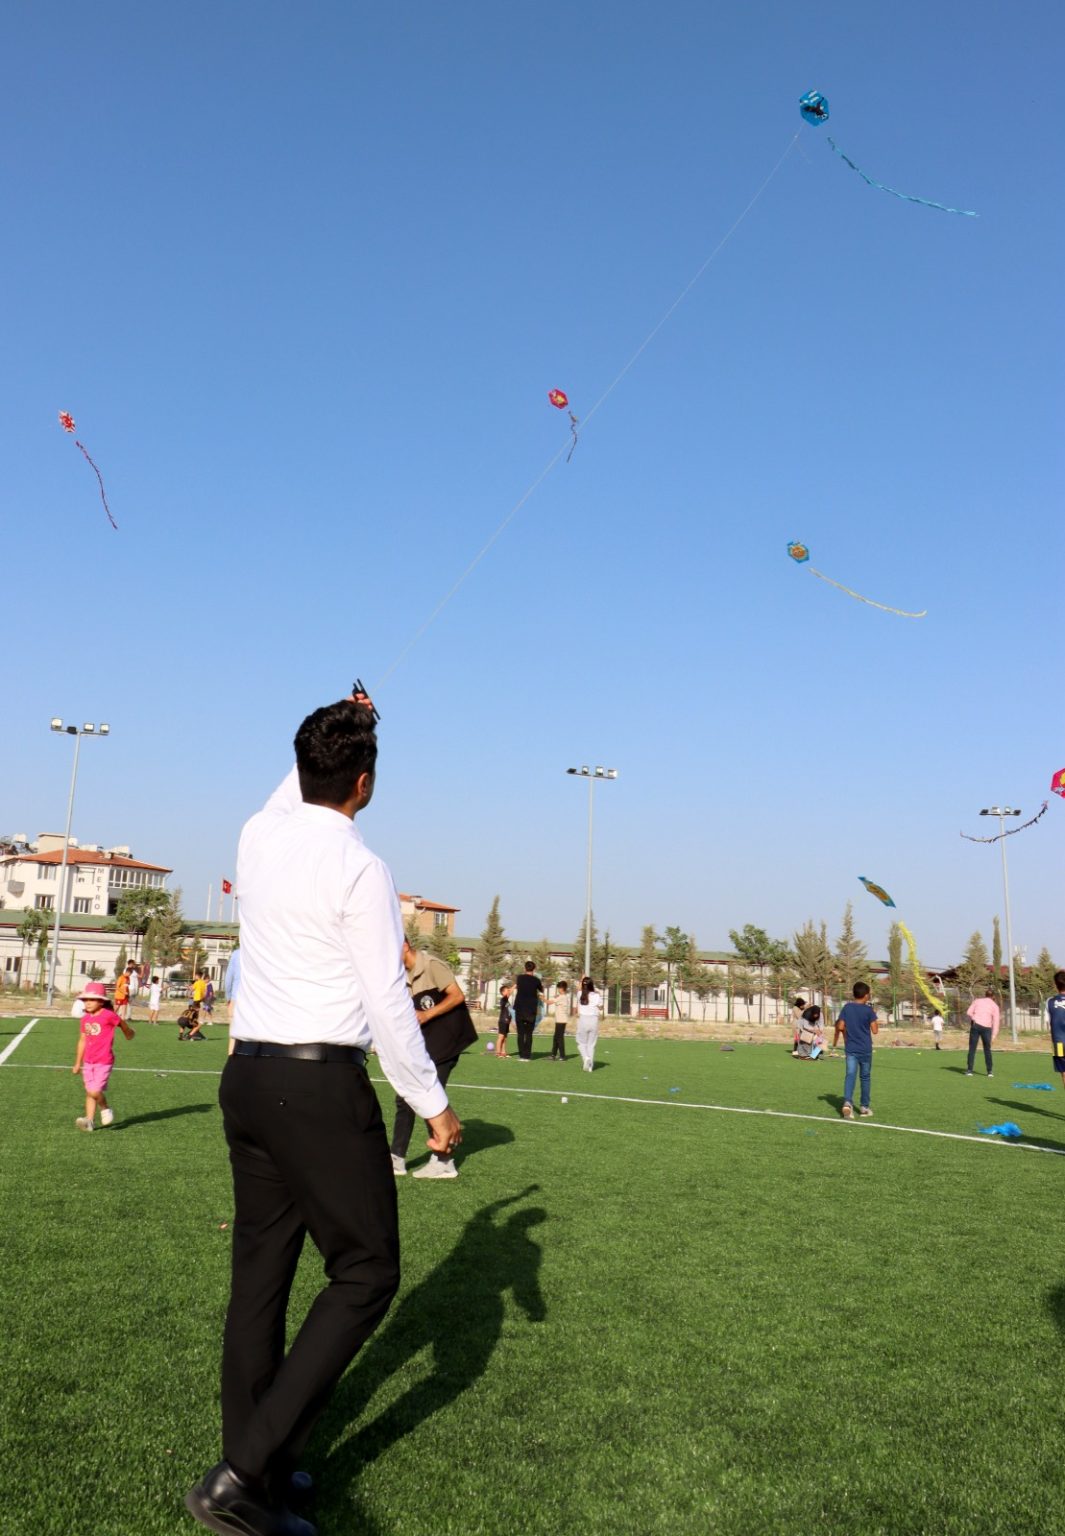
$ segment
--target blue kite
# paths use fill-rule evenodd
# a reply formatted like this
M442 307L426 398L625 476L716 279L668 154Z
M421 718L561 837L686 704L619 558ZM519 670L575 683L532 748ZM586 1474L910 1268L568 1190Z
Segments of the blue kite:
M1052 1084L1042 1083L1014 1083L1012 1087L1016 1090L1043 1091L1054 1092Z
M948 213L968 217L979 217L975 211L960 209L901 192L873 179L843 152L831 137L827 137L827 141L834 153L838 156L869 185L903 200ZM802 119L813 127L823 126L830 116L828 99L817 90L810 90L800 98L799 105Z
M980 1134L990 1136L999 1136L1007 1140L1017 1140L1023 1135L1021 1128L1012 1121L1006 1121L999 1124L986 1127L977 1127Z

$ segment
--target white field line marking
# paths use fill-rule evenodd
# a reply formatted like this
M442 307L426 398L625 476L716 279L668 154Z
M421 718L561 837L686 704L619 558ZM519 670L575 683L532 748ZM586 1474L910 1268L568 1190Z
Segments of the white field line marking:
M21 1031L7 1046L0 1055L0 1065L4 1064L17 1048L22 1041L39 1021L38 1017L30 1020Z
M696 1110L798 1120L842 1127L858 1121L847 1122L840 1116L826 1116L744 1107L682 1101L673 1099L662 1100L594 1094L569 1090L566 1097L597 1101ZM947 1132L897 1125L866 1118L865 1125L875 1129L983 1144L994 1143L1037 1152L1048 1152L1054 1155L1065 1156L1065 1149L1037 1146L1028 1143L1007 1141L1003 1138ZM562 1089L540 1089L454 1083L454 1087L463 1090L524 1094L528 1093L560 1098ZM380 1083L384 1079L372 1079Z
M848 1122L839 1117L707 1103L598 1094L569 1090L565 1097L595 1102L616 1103L680 1110L684 1109L772 1118L780 1118L841 1127L848 1124L863 1123L870 1129L959 1141L983 1145L996 1144L1022 1150L1065 1156L1065 1148L1038 1146L1025 1141L1010 1141L1000 1138L897 1125L872 1119ZM558 1099L564 1095L561 1089L521 1088L498 1085L466 1084L454 1082L449 1086L462 1091L481 1091L492 1093L543 1096ZM137 1067L115 1067L115 1071L161 1076L207 1075L220 1077L221 1071L209 1069L161 1069ZM25 1068L58 1071L70 1070L60 1065L33 1063L24 1063ZM384 1078L370 1077L373 1083L386 1087L390 1086Z

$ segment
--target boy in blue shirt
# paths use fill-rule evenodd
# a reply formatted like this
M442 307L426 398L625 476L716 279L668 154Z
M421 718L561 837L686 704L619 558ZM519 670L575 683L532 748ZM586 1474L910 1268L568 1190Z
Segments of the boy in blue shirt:
M856 982L853 988L854 1001L846 1004L841 1009L836 1028L837 1035L842 1029L845 1039L845 1077L844 1100L841 1111L843 1118L850 1119L854 1116L853 1094L856 1077L860 1076L861 1101L858 1115L865 1117L871 1117L870 1093L873 1035L878 1033L877 1013L868 1003L870 988L865 982Z
M1048 999L1047 1008L1052 1047L1053 1066L1065 1086L1065 970L1058 970L1053 978L1058 994Z

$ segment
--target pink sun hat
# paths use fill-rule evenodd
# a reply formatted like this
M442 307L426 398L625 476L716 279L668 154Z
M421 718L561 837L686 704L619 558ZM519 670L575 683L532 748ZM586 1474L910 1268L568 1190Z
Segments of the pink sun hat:
M107 989L104 983L90 980L84 987L79 997L79 1001L97 1000L107 1003Z

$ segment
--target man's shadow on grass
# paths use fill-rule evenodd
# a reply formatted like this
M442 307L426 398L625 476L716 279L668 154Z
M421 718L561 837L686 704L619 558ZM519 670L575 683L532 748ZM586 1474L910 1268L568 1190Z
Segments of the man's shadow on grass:
M987 1102L1009 1109L1026 1116L1037 1115L1058 1122L1059 1126L1065 1121L1065 1116L1054 1111L1028 1101L1014 1101L992 1096ZM1025 1134L1024 1140L1030 1144L1037 1145L1058 1152L1065 1152L1065 1143L1045 1137Z
M1046 1292L1045 1303L1051 1318L1065 1339L1065 1282L1052 1287Z
M1064 1114L1028 1100L1022 1101L1015 1101L997 1097L989 1097L988 1102L1029 1115L1035 1114L1061 1122L1065 1120Z
M819 1102L823 1102L839 1114L845 1101L842 1093L826 1093L818 1096Z
M497 1215L539 1190L534 1184L518 1194L487 1204L468 1221L451 1252L391 1313L381 1331L363 1348L349 1373L343 1379L322 1424L323 1441L334 1441L364 1413L377 1391L424 1350L431 1349L433 1366L429 1379L420 1377L390 1406L335 1446L323 1465L323 1483L337 1490L401 1439L458 1398L483 1375L504 1328L504 1297L509 1291L530 1322L543 1321L548 1313L539 1282L541 1251L530 1231L548 1219L544 1207L526 1207L497 1222Z
M138 1125L167 1120L189 1114L208 1112L218 1108L217 1103L204 1103L178 1106L163 1110L134 1116L119 1120L108 1129L111 1135Z

